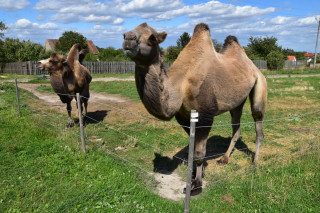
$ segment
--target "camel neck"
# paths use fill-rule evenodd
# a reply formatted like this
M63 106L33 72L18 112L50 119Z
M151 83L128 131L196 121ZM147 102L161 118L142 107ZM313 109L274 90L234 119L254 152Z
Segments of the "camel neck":
M163 62L161 57L159 53L159 58L151 63L147 65L136 64L135 78L136 82L137 89L140 97L147 110L153 115L160 119L167 120L171 120L172 116L168 109L168 102L169 92L167 82L166 70L164 68Z

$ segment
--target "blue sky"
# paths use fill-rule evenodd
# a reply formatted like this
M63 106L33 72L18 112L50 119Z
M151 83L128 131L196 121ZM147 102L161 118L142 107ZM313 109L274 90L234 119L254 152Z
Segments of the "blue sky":
M289 0L285 1L271 0L223 0L217 1L197 0L108 0L104 1L90 0L0 0L0 18L9 28L5 33L5 37L18 38L22 40L29 40L44 45L46 38L58 39L64 31L75 31L80 33L100 47L110 47L121 48L123 38L122 34L134 28L142 22L146 22L160 32L165 31L169 34L166 40L161 46L165 48L171 45L176 45L176 41L183 32L187 32L191 35L196 24L202 22L207 23L211 30L211 37L222 43L227 35L234 35L238 37L241 45L246 46L250 36L273 36L278 38L278 44L285 48L289 48L298 51L314 52L318 25L314 17L320 17L320 0Z

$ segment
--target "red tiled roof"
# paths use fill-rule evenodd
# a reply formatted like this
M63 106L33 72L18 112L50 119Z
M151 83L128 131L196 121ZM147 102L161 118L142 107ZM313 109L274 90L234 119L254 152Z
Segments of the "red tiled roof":
M294 61L295 57L296 56L287 56L288 60L290 61Z
M98 54L99 52L95 45L94 44L92 40L88 40L86 41L90 52L94 54Z
M45 44L45 48L47 51L52 50L50 51L54 51L56 43L60 40L56 39L46 39Z
M315 55L312 53L304 53L304 56L307 57L313 57Z

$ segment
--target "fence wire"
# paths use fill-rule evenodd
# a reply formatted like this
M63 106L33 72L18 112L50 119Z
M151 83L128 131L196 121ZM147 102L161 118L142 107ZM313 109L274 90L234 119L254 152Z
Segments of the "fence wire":
M297 155L307 152L313 148L316 148L320 146L320 144L313 145L309 147L298 152L293 153L288 155L283 155L275 160L269 162L264 164L260 164L256 167L250 168L238 173L230 175L212 182L209 185L213 185L230 178L248 173L258 168L262 168L275 163L275 162L287 160L286 158L290 158ZM39 114L40 111L44 116L49 116L52 120L49 121L36 116L32 116L43 122L57 129L58 130L65 131L65 127L64 130L58 125L50 122L61 122L65 120L56 116L50 115L50 114L39 109L35 110L30 110L25 107L23 108L29 110L33 114ZM153 148L154 149L164 153L167 153L161 149L143 141L137 138L112 127L101 121L99 121L89 116L83 115L87 118L91 120L96 122L96 123L121 134L134 140L142 143ZM272 122L300 117L302 117L320 112L320 110L315 110L315 111L299 114L266 120L264 121L258 121L263 123L268 122ZM151 173L140 166L112 152L107 149L104 149L108 154L120 159L125 162L130 164L135 167L148 174ZM123 112L138 116L142 118L155 120L160 121L160 120L141 115L136 113L121 109L117 107L99 102L95 101L91 101L91 102L99 104L119 110ZM306 134L320 129L320 127L309 129L303 132L299 132L294 135L286 137L274 139L273 141L281 140L298 136L296 135ZM253 124L257 122L246 122L248 123L231 124L227 124L207 126L199 126L196 128L220 127L224 126L241 125ZM222 152L224 153L216 154L211 156L207 156L201 159L206 159L215 157L220 156L227 152ZM175 123L169 122L164 122L171 125L178 126L185 128L190 128L187 126L183 126ZM71 134L76 137L80 136L72 131L68 131L68 134ZM188 162L184 159L180 158L176 156L172 156L184 162ZM242 151L248 149L247 147L245 148L233 150L236 151ZM86 137L87 140L93 143L95 142ZM21 102L25 105L28 106L28 102ZM59 93L59 95L65 95L70 96L70 94L63 94ZM48 128L51 132L56 133L50 129ZM81 96L82 99L86 97ZM318 133L315 137L319 136ZM14 100L12 104L15 104Z

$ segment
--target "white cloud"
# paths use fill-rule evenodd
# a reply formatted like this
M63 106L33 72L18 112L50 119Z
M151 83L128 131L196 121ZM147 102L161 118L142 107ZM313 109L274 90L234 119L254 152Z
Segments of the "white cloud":
M183 7L183 3L179 0L133 0L126 4L122 5L121 8L121 12L127 13L128 12L134 12L134 13L138 12L151 13L164 11L171 10L176 8Z
M26 28L31 26L32 24L32 22L26 19L20 19L16 22L15 26L18 28Z
M64 14L58 14L58 13L50 17L50 20L62 23L69 23L76 22L80 21L78 16L75 14L70 13Z
M21 10L27 7L30 3L29 1L25 0L0 0L0 8L5 10L8 11L12 11Z
M44 44L45 39L50 38L59 38L65 30L65 29L55 24L50 22L43 24L34 23L27 19L20 19L15 22L16 23L10 24L8 24L8 29L5 35L6 37L17 38L21 39L22 40L30 40L34 42Z
M272 13L276 10L273 8L260 9L256 7L248 6L235 6L231 4L227 4L216 1L211 1L206 3L189 6L185 6L181 8L175 10L171 10L156 16L152 19L157 21L164 20L169 20L177 17L186 15L189 17L194 19L197 18L203 19L204 17L208 20L214 22L218 20L221 21L228 19L241 19L248 20L251 18Z
M56 12L60 10L62 8L73 6L81 5L95 2L95 0L53 0L41 0L37 2L34 8L36 10L42 11L45 12Z
M289 17L277 16L279 17L272 18L270 21L270 23L275 24L287 24L291 22L291 20L295 20L294 19L293 17Z

